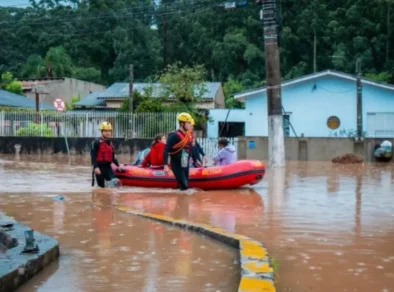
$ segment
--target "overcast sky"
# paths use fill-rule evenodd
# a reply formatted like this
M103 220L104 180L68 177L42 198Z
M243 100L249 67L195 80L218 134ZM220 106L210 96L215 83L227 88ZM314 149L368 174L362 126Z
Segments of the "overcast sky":
M0 0L0 6L12 6L21 7L29 5L29 0Z

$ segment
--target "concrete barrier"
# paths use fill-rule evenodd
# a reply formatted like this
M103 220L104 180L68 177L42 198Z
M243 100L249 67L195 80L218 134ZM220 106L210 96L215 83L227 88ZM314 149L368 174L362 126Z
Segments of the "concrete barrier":
M67 154L67 147L64 138L44 137L0 137L0 153L7 154L14 154L16 150L14 145L19 145L20 154L48 154L48 155L60 153ZM135 139L127 140L119 138L112 139L116 154L128 154L132 155L141 150L151 146L152 139ZM90 153L91 145L95 138L67 138L69 148L72 155L85 155Z
M220 228L214 227L204 224L193 223L183 220L179 220L165 216L139 212L126 207L118 207L118 210L124 212L137 216L176 226L202 234L235 248L239 249L239 254L241 269L241 278L238 290L240 292L275 292L276 290L274 284L274 272L269 260L267 252L263 244L244 236L228 232Z
M394 138L366 138L361 141L357 141L353 138L340 138L336 137L330 138L301 138L287 137L285 140L285 150L286 160L313 161L329 161L338 156L350 153L354 153L362 157L367 162L371 162L375 161L374 156L374 146L386 140L390 141L394 144ZM239 137L238 144L238 159L247 159L268 160L268 137Z
M39 247L39 251L36 253L22 253L25 245L25 231L30 230L30 228L19 223L3 215L0 211L0 225L9 224L13 224L11 229L0 228L0 244L6 250L2 253L0 253L0 291L14 291L59 257L59 249L58 242L52 238L38 232L34 232L35 242Z

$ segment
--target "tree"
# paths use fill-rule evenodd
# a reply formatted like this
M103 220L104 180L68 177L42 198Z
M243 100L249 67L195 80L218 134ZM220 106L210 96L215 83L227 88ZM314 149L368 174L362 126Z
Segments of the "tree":
M225 102L226 108L240 108L238 109L244 108L244 104L241 102L233 98L233 94L236 93L240 92L245 89L241 82L235 80L231 78L224 84L223 89L225 98Z
M205 84L206 72L203 65L196 65L192 67L186 66L182 67L178 62L168 66L164 72L159 76L158 81L160 84L161 90L160 94L163 99L174 99L179 102L186 104L194 104L202 98L207 91Z
M60 47L51 47L46 54L45 58L43 60L40 55L35 54L31 55L28 59L26 64L23 68L22 75L31 78L52 77L61 77L72 76L73 72L73 65L72 61L70 57L65 51L63 47L59 46Z
M66 103L66 109L67 111L72 110L74 109L75 105L75 103L79 102L81 100L81 96L79 95L77 96L75 96L71 98L71 104Z
M53 47L49 49L44 59L47 76L51 78L54 77L62 77L71 76L73 72L73 64L70 56L66 53L64 48L61 46L57 47Z
M117 81L127 80L129 63L134 63L136 81L144 81L150 77L155 76L169 64L179 62L191 68L196 64L204 65L207 80L226 82L231 78L241 83L246 90L266 79L263 29L255 5L229 10L219 6L217 1L196 1L164 0L159 3L130 0L35 0L31 8L0 7L0 72L14 72L15 77L47 77L72 76L81 79L108 84ZM317 70L334 69L354 74L357 57L363 59L363 72L378 74L382 72L394 72L394 51L392 31L394 20L394 0L367 1L363 0L324 0L294 1L281 1L278 15L281 26L280 38L281 75L285 79L299 77ZM158 29L152 29L153 22Z
M87 68L74 68L73 76L74 78L90 82L100 83L102 82L101 71L93 67L89 67Z
M40 55L36 54L30 55L25 65L22 70L22 76L29 78L39 78L46 77L47 74L45 64L43 59Z
M23 93L22 87L22 83L13 78L13 74L9 72L8 72L1 74L1 88L7 91L17 94L22 95Z

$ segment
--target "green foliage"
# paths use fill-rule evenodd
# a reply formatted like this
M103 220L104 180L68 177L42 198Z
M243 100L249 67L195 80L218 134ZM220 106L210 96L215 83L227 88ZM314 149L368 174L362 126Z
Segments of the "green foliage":
M136 110L141 102L145 96L141 95L138 91L133 91L133 106L134 110ZM128 96L126 97L125 95L125 99L123 103L121 108L120 109L121 112L128 112L129 110L129 103Z
M224 84L223 89L225 98L225 102L226 108L243 108L244 104L241 102L233 98L233 94L240 92L244 90L244 87L242 83L231 78Z
M177 63L167 66L166 70L159 75L158 81L160 84L160 97L166 100L172 98L179 102L187 104L194 104L202 98L207 91L206 86L205 88L206 72L203 65L196 65L192 67L186 66L181 66L181 63Z
M69 0L65 1L51 0L35 0L30 8L0 7L0 53L0 72L13 71L16 77L41 77L74 76L80 79L108 84L128 79L129 64L133 62L136 82L156 75L170 64L178 62L191 68L196 64L204 65L207 73L204 77L210 80L225 82L230 79L238 81L247 89L266 79L266 75L263 30L255 4L229 11L216 5L216 1L166 1L155 7L154 3L129 0ZM314 72L314 40L316 39L316 58L317 70L334 69L354 74L356 59L361 57L363 71L376 74L383 72L394 72L394 38L392 26L394 22L394 0L367 1L355 0L312 0L308 1L281 1L279 17L281 22L280 44L281 74L283 80ZM187 102L191 97L189 87L179 85L176 89L170 89ZM379 76L377 80L388 80L394 82L393 78ZM158 29L151 29L153 22Z
M72 110L74 109L75 105L75 103L79 102L81 100L81 96L79 95L77 96L75 96L71 98L71 104L67 103L66 104L66 109L67 111Z
M50 128L45 124L31 123L26 127L22 127L17 130L16 135L19 136L41 136L41 133L43 137L51 137L53 136L51 128Z
M393 76L392 73L388 72L382 72L378 74L370 73L365 74L365 77L374 81L379 82L387 83L392 81L393 80Z
M73 77L77 79L87 81L89 82L100 83L102 82L101 77L101 71L93 67L89 67L87 68L74 68Z
M13 74L9 72L6 72L1 75L1 88L7 91L17 94L22 95L23 92L22 87L22 83L13 78Z
M23 77L30 78L42 78L47 76L46 71L46 69L43 58L39 55L38 54L34 54L28 57L26 64L23 67L21 74Z
M161 99L157 98L154 98L146 97L144 98L143 98L137 107L136 110L137 113L152 112L163 112L169 109L164 105L163 104Z
M62 46L49 48L44 59L39 54L33 54L28 57L26 64L22 67L21 74L24 77L30 78L59 77L73 77L84 81L100 83L101 81L101 71L93 67L75 67L71 58Z

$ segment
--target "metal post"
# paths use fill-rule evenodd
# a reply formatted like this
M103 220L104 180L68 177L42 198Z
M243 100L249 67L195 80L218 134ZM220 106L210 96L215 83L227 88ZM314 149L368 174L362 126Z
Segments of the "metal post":
M134 77L133 66L131 63L130 68L130 70L129 75L130 73L129 80L129 112L132 113L133 113L133 87Z
M362 92L361 73L361 61L360 57L357 61L357 83L356 81L357 87L357 136L359 140L362 136Z
M40 117L40 132L42 138L43 136L43 115L41 112Z
M3 110L1 113L1 120L0 118L1 124L1 134L0 134L1 136L5 136L5 135L4 132L5 134L4 126L5 128L4 122L5 124L5 114Z
M39 94L37 89L36 88L35 97L36 110L38 113L40 109L39 108Z
M285 152L284 143L283 120L281 94L281 88L280 63L278 41L278 18L276 0L262 0L262 11L264 30L266 72L267 86L266 84L267 92L268 120L269 152L269 167L283 167L285 164Z

